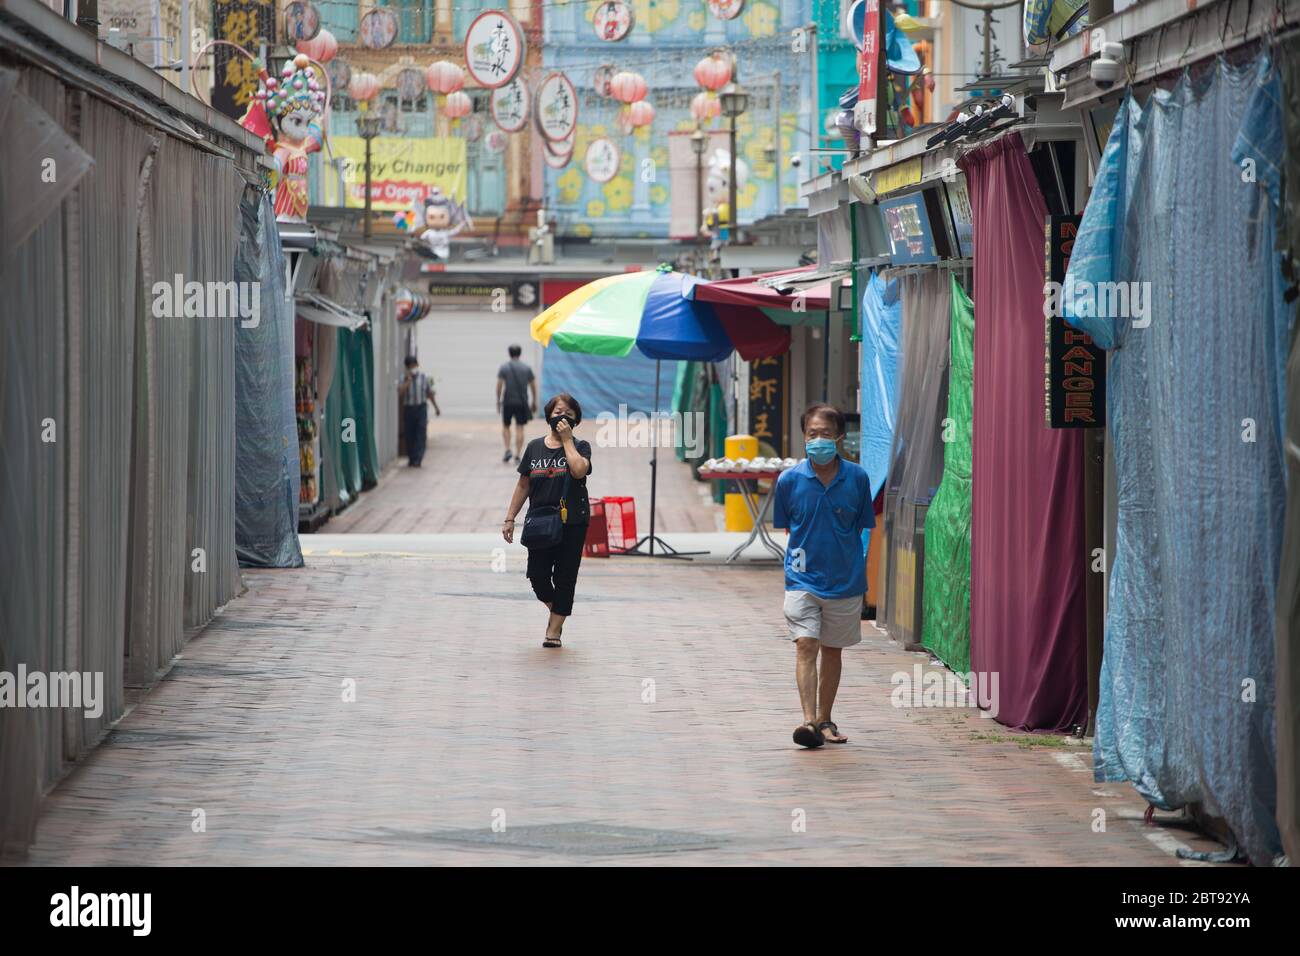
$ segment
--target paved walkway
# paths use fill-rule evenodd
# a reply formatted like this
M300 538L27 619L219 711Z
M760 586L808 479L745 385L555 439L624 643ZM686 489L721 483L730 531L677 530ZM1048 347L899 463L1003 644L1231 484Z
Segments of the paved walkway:
M378 488L362 494L356 503L320 528L325 533L385 533L390 534L491 533L498 530L518 477L513 464L502 463L503 446L499 421L435 418L430 421L428 449L421 468L409 468L402 457L388 467ZM692 478L688 465L678 461L672 448L660 448L656 532L713 532L721 529L722 509L709 498L709 486ZM591 496L619 495L635 497L641 535L648 531L651 475L649 448L603 447L598 444L598 424L594 421L580 424L577 434L592 444L593 471L587 486ZM526 440L545 434L546 425L535 420L526 428Z
M49 798L30 859L34 864L407 864L538 863L807 864L1021 864L1170 865L1177 841L1211 849L1205 840L1140 824L1143 805L1128 786L1093 784L1088 749L1021 745L994 722L957 710L892 707L890 676L922 662L864 623L865 641L846 653L837 719L851 744L804 752L789 741L798 717L791 650L781 639L780 572L759 566L724 567L622 557L584 562L576 609L559 652L539 647L545 616L527 589L518 552L495 552L491 535L449 552L434 539L411 536L388 539L322 535L306 540L313 552L306 570L244 572L250 589L187 647L170 674ZM1105 833L1092 829L1098 810L1105 813ZM203 810L204 833L193 830L196 810Z

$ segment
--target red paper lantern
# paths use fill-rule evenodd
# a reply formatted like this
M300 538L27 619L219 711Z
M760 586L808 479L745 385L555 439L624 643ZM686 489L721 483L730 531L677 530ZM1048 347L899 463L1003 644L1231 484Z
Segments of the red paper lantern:
M458 119L468 115L472 110L472 101L468 94L460 91L450 92L446 97L443 109L445 115L453 119Z
M445 60L432 63L425 71L426 84L432 92L445 95L461 90L464 86L465 78L464 70L456 64Z
M353 74L348 87L348 95L354 100L360 102L369 102L375 99L381 87L380 79L372 73L359 72Z
M694 70L694 76L700 86L710 91L716 92L732 80L732 65L730 59L723 55L715 53L700 60Z
M314 38L307 40L299 40L296 44L297 51L306 55L322 64L328 63L338 53L338 42L334 35L328 29L321 29Z
M629 104L627 109L629 125L635 128L651 125L655 116L655 109L649 101L642 100Z
M721 115L721 103L719 99L707 92L702 92L695 95L691 102L690 108L692 115L698 123L704 124Z
M624 71L615 75L610 82L610 90L615 99L625 104L630 104L644 99L648 90L646 81L640 74L629 71Z

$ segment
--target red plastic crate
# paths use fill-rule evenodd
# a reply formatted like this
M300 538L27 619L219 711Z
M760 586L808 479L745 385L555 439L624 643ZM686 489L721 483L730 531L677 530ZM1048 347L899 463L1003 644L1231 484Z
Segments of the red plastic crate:
M637 531L634 498L630 497L608 496L603 499L605 518L608 530L608 546L611 551L618 551L630 549L637 543Z
M584 554L593 557L609 557L609 552L607 523L602 499L593 497L590 501L590 519L584 545Z

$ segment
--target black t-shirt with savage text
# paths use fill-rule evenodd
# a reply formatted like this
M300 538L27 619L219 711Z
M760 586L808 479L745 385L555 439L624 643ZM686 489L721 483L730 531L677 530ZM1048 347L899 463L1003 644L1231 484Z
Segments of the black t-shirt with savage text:
M529 507L544 505L558 505L563 491L568 462L563 448L553 449L548 447L543 437L532 440L527 446L517 468L518 473L530 478ZM589 522L589 502L585 476L580 480L570 477L567 500L568 524L585 524ZM574 444L579 454L591 462L591 448L589 442L574 438Z

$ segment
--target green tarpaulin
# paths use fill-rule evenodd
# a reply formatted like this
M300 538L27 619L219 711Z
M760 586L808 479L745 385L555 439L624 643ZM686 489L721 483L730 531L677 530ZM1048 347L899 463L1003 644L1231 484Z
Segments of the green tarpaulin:
M943 477L926 517L925 540L922 644L951 669L961 674L970 671L971 480L973 385L973 304L953 276L951 304L950 361L947 420L943 423L945 432Z

